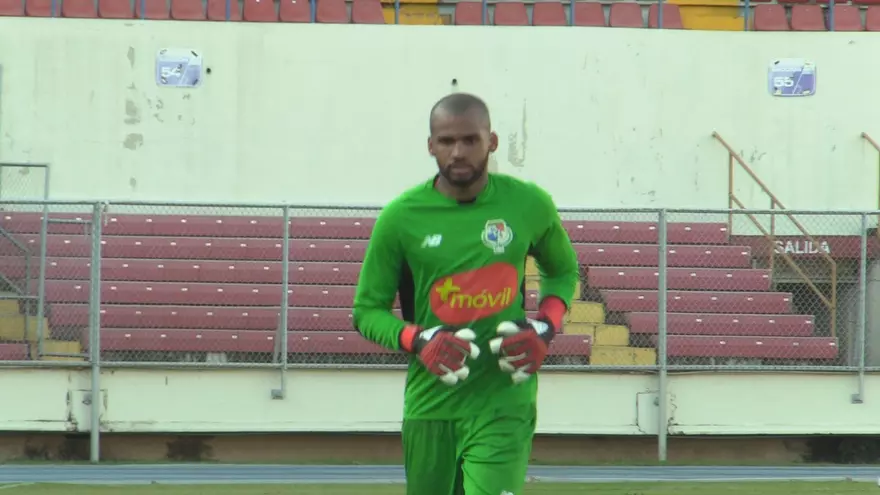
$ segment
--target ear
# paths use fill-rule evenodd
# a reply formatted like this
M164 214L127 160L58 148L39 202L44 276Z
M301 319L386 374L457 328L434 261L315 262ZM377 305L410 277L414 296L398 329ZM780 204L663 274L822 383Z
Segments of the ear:
M489 140L489 150L490 152L494 152L497 150L498 146L498 137L497 135L494 131L490 133Z
M433 146L431 137L429 136L427 140L427 147L430 155L433 156L434 156Z

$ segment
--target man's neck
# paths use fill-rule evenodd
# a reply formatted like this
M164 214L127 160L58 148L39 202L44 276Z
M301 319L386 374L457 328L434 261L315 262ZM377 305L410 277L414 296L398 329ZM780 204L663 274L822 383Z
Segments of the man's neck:
M480 179L466 187L459 187L451 184L440 174L435 181L434 187L442 194L460 203L466 203L474 201L487 185L488 181L488 176L484 174Z

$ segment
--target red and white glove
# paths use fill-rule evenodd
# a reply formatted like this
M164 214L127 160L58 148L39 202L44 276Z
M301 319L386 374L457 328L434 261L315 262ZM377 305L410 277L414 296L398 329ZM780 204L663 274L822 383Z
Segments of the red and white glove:
M555 297L549 297L542 301L537 320L528 318L516 321L506 321L499 324L496 331L499 336L490 341L490 350L499 357L499 367L504 371L510 374L515 385L526 381L541 368L546 357L551 343L557 332L566 310L565 304L559 299Z
M479 356L480 350L473 342L476 338L475 332L469 328L459 329L448 326L436 326L425 330L416 326L407 326L401 334L400 339L401 347L408 352L416 354L428 370L440 378L441 382L451 386L468 378L469 374L469 368L466 363L467 359L475 359Z
M543 320L526 319L517 321L506 321L499 324L497 328L498 337L490 341L490 348L493 353L499 356L499 367L504 371L511 374L513 382L517 384L524 382L540 369L547 355L549 346L555 334L555 329L551 323Z

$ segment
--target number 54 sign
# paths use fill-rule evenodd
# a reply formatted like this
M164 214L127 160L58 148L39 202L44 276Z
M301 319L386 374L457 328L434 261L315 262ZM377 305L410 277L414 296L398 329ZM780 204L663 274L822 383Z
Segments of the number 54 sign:
M197 51L186 49L162 49L157 53L156 64L156 81L159 86L191 88L199 85L202 78L202 57Z
M800 59L778 59L770 62L768 73L768 89L771 95L787 97L800 96L809 96L815 94L816 78L816 67L814 63Z

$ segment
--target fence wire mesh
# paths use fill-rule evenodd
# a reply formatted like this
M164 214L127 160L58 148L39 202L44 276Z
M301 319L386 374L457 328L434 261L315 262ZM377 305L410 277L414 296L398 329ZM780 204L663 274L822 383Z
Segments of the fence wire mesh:
M178 363L241 366L398 366L406 363L406 356L369 343L353 328L351 304L377 209L109 204L101 206L99 239L92 235L94 204L49 204L46 224L42 220L43 204L0 204L0 359L7 361L87 361L92 342L90 326L91 277L99 277L99 353L102 362L160 366ZM737 211L720 213L677 210L666 215L666 270L661 273L660 210L566 211L560 212L580 262L580 280L563 331L551 345L547 369L656 369L661 325L666 321L666 361L670 369L880 368L880 276L874 262L880 251L875 225L876 215ZM541 281L536 259L526 260L524 309L535 315ZM666 295L665 320L658 302Z

